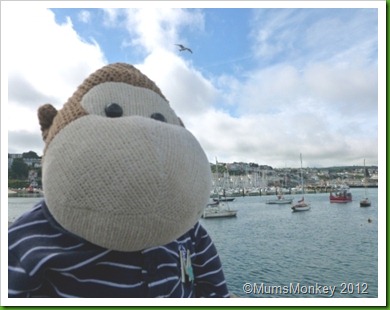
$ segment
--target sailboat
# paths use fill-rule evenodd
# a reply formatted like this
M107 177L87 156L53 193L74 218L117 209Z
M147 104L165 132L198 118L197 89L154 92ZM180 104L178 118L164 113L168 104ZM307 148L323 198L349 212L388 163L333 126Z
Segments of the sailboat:
M227 196L226 195L226 190L225 188L226 184L226 180L229 179L229 173L227 169L227 173L223 172L223 176L222 193L223 194L219 193L218 189L213 190L216 192L217 192L217 197L214 197L213 200L215 202L231 202L235 200L235 197ZM217 178L219 178L218 166L219 164L217 158L216 159L216 168Z
M206 206L201 217L205 219L208 218L215 218L232 217L236 217L238 211L236 210L231 210L229 206L228 202L234 200L234 198L230 197L226 197L226 193L225 190L224 185L223 183L223 194L222 196L218 195L218 198L213 198L213 202L209 202ZM218 176L218 162L216 157L216 170ZM225 183L225 179L224 177L224 182Z
M231 202L235 200L235 198L234 197L230 197L226 196L226 191L227 190L223 189L223 193L222 195L218 195L218 197L217 198L213 198L213 201L218 202Z
M360 206L363 207L367 207L371 206L371 202L368 197L367 193L366 178L368 174L368 173L365 166L365 158L364 160L364 182L365 194L365 198L363 198L360 202Z
M310 210L310 204L306 202L305 203L304 194L303 176L302 169L302 154L300 154L300 158L301 164L300 173L302 192L302 199L299 200L296 204L291 207L293 213L294 212L305 211Z
M290 204L293 202L293 198L288 198L284 197L282 189L278 188L276 192L276 198L272 199L268 199L266 200L266 204L279 204L277 205L284 204ZM287 183L285 177L285 184Z
M204 210L202 215L201 217L205 219L210 218L221 218L232 217L236 217L237 213L237 210L231 210L228 203L226 202L212 202L214 203L209 203Z
M274 199L270 199L266 200L266 204L291 204L293 202L293 198L286 198L282 195L284 194L278 194L276 198Z

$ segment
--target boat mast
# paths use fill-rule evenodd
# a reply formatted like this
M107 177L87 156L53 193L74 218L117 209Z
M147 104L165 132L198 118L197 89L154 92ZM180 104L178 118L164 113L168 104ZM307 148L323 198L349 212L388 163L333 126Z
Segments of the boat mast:
M366 200L368 198L367 195L367 182L366 180L367 176L365 164L365 158L364 160L364 182L365 192L365 196Z
M301 167L300 171L301 177L301 181L302 193L303 198L304 196L305 191L304 193L303 178L302 163L302 155L300 152L300 157Z

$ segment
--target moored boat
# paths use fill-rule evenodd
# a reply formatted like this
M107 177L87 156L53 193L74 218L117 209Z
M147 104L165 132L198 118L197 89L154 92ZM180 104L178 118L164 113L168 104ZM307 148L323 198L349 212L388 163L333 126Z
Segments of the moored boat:
M329 198L331 203L345 203L352 202L352 195L349 190L349 188L344 186L344 187L334 189L334 190L330 192Z
M206 206L201 217L205 219L210 218L221 218L232 217L236 217L237 213L237 210L231 210L228 205L228 204L217 202L219 203L211 203Z
M219 202L231 202L235 200L235 198L233 197L221 196L217 198L213 198L214 201Z
M364 180L365 194L365 198L363 198L360 202L360 206L363 207L367 207L371 206L371 202L368 197L367 190L367 184L366 180L369 175L367 168L366 170L365 162L365 158L364 160Z
M291 204L293 202L293 198L286 198L282 195L278 195L276 199L270 199L266 200L266 204Z
M304 195L305 192L304 189L303 175L302 168L302 154L300 154L300 160L301 164L300 175L302 191L302 199L300 200L295 204L291 207L292 211L293 212L306 211L310 210L310 203L305 202Z
M371 201L367 198L365 198L361 200L360 203L360 207L367 207L371 206Z
M310 210L310 204L309 204L304 201L304 197L302 197L302 199L298 201L299 202L291 207L291 208L293 212L305 211Z

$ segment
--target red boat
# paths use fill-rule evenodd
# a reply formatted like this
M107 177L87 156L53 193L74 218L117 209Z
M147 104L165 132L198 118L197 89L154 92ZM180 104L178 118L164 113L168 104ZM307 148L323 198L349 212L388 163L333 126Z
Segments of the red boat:
M34 189L31 185L27 188L27 192L30 193L35 193L35 190Z
M349 191L349 189L342 189L334 192L330 192L330 202L333 203L343 203L352 202L352 195Z

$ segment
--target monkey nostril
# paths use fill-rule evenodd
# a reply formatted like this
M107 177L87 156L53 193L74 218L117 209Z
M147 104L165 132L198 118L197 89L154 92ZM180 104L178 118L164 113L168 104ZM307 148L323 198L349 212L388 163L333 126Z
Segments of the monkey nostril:
M167 122L166 118L160 113L154 113L150 116L153 120L154 119L158 121Z
M123 115L123 110L121 106L119 104L115 103L109 103L111 104L107 104L105 108L105 113L107 117L113 117L111 118L120 117Z

